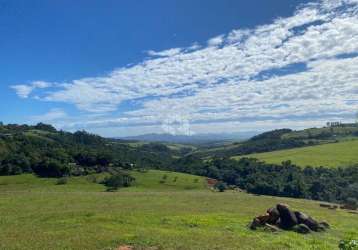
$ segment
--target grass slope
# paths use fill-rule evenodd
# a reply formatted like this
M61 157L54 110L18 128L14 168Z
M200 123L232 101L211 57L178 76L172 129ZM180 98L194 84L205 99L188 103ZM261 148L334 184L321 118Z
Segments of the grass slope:
M235 159L239 159L243 157L250 157L259 159L269 163L275 163L279 164L284 161L290 160L297 165L302 166L323 166L332 167L352 165L358 163L358 140L353 140L351 141L345 141L336 143L332 143L308 147L276 151L265 153L252 154L243 156L234 157Z
M230 191L223 193L212 192L204 187L204 178L189 175L156 171L150 171L146 173L134 173L137 179L135 186L118 192L104 192L104 187L89 181L88 177L71 178L67 185L55 185L55 181L50 179L39 179L29 175L0 177L0 249L115 249L120 245L127 244L135 246L139 249L246 249L336 249L339 240L350 235L357 235L358 231L356 220L357 215L340 210L336 211L320 208L316 202L263 196L256 196ZM306 212L319 219L325 219L332 225L332 229L324 233L315 233L305 236L290 232L283 232L275 234L260 231L254 232L247 229L246 225L252 218L278 202L286 202L295 208ZM168 176L165 183L160 183L164 175ZM177 181L173 184L174 177L177 176Z

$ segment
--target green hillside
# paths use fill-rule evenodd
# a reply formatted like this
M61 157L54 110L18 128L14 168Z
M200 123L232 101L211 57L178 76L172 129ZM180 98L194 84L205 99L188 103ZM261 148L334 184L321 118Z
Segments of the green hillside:
M314 146L299 148L284 150L269 152L265 153L251 154L243 156L238 156L233 158L238 159L244 157L251 157L259 159L264 161L270 163L280 164L281 162L289 160L296 164L300 166L324 166L331 167L344 166L358 164L358 140L353 140L351 141L345 141L336 143L332 143Z
M333 127L311 128L302 130L280 129L269 131L259 134L249 139L249 140L216 146L216 145L200 147L192 152L193 155L205 159L209 159L215 157L227 157L242 156L250 154L262 153L274 151L313 146L347 140L358 139L358 128L357 124L341 124L341 125Z
M304 200L252 195L231 191L220 193L211 191L204 186L204 178L191 175L157 171L149 171L145 173L135 172L131 173L137 178L133 187L122 189L117 192L104 192L105 188L87 176L70 178L68 184L56 186L56 179L37 178L31 175L0 176L0 248L9 250L18 249L115 249L122 245L130 245L138 249L228 249L266 249L270 250L285 249L337 249L339 240L348 237L357 237L358 229L355 221L357 215L341 210L331 210L319 207L317 202ZM333 228L324 233L316 233L305 235L289 232L272 233L261 231L250 231L246 226L255 215L261 214L269 207L279 202L284 202L321 220L327 220ZM104 177L102 175L95 175L98 180ZM165 174L165 183L161 183Z

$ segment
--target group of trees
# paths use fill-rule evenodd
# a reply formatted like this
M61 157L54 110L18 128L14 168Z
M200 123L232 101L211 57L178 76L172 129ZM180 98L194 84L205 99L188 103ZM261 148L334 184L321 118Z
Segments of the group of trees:
M211 161L204 161L199 158L189 156L178 160L173 165L173 170L183 172L210 177L226 183L229 185L234 185L251 193L257 194L312 199L333 202L355 203L358 198L358 166L339 168L328 168L322 167L316 168L310 167L302 168L295 165L288 161L278 165L261 162L255 159L243 158L239 161L226 158L217 158Z
M107 187L107 191L114 191L122 187L129 187L135 180L135 178L130 175L131 174L124 172L120 171L116 173L111 175L103 180L102 184L103 184Z
M96 172L101 172L106 171L110 168L115 168L128 169L136 166L139 168L161 168L169 164L172 160L172 156L169 148L164 145L158 144L148 144L136 147L132 147L117 140L107 139L82 131L71 133L62 131L58 131L50 125L40 123L34 126L9 124L11 125L0 125L0 175L12 175L24 173L34 173L42 177L58 177L70 175L84 175Z

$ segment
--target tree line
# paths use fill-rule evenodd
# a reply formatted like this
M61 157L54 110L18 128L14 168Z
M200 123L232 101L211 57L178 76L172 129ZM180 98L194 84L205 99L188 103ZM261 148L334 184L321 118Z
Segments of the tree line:
M289 161L284 162L281 164L268 164L252 158L243 158L239 160L234 160L227 158L217 158L210 161L205 161L194 156L189 156L177 160L172 166L172 170L182 172L214 178L227 184L236 186L253 194L279 196L310 199L331 202L357 204L358 200L358 166L351 166L335 168L317 167L319 168L307 167L303 168L295 165Z

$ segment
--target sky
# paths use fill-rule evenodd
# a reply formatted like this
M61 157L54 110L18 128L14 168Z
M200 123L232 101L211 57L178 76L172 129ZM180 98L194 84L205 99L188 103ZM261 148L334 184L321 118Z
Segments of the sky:
M52 124L57 128L69 131L83 130L109 137L127 136L151 133L191 134L212 133L231 133L251 131L264 131L277 128L287 128L298 129L325 125L327 121L353 122L358 111L358 0L277 0L273 1L261 0L240 1L234 0L121 0L93 0L63 1L49 0L0 0L0 122L34 124L40 122Z

